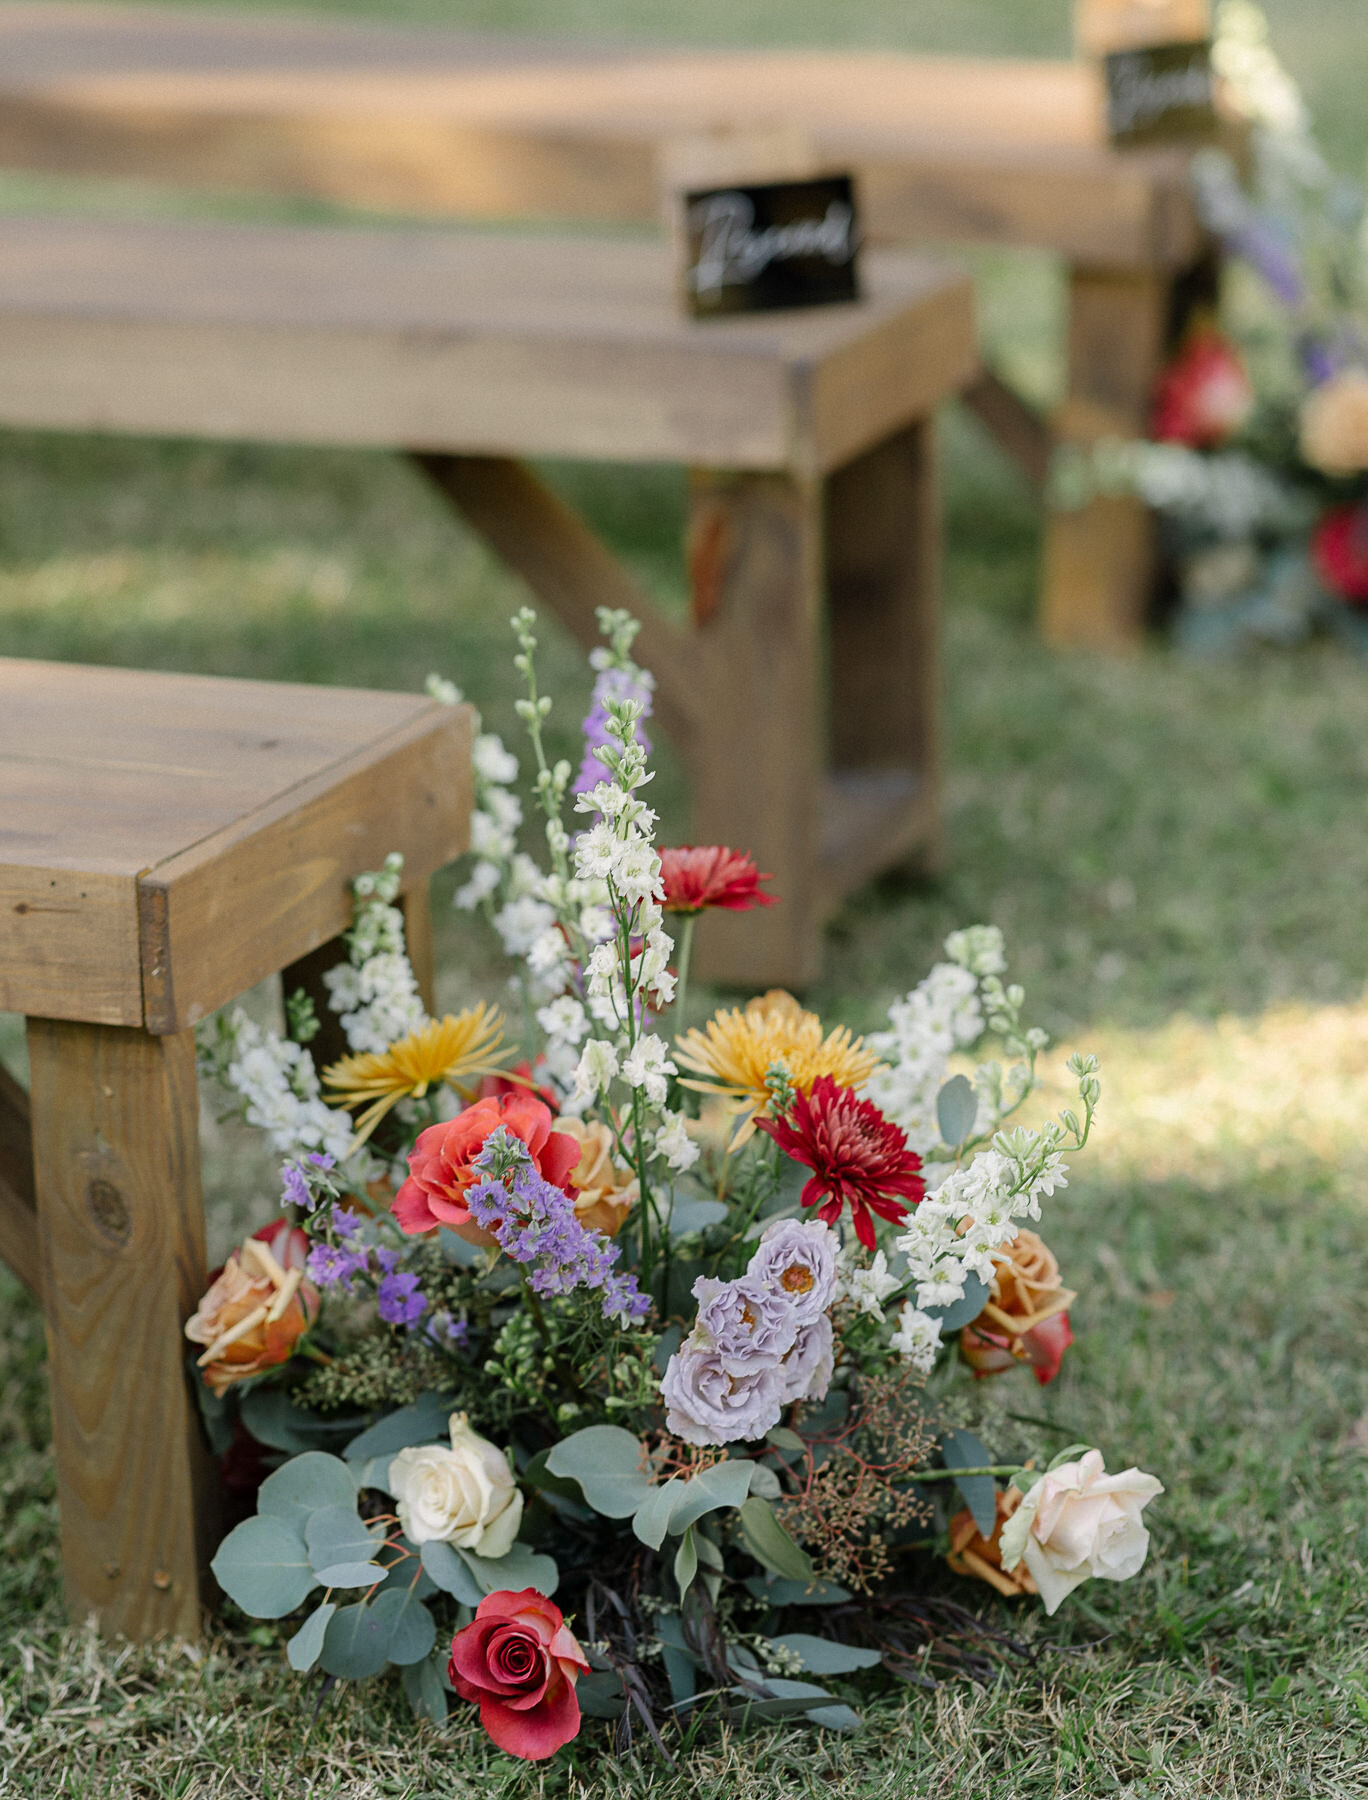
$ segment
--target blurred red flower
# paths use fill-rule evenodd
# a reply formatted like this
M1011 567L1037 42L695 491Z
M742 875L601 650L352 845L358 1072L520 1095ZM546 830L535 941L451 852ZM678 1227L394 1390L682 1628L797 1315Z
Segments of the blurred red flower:
M681 847L662 850L660 856L665 895L664 911L688 916L712 908L743 910L776 903L778 897L760 891L758 884L773 878L759 872L752 857L721 846Z
M802 1206L818 1206L818 1218L833 1225L847 1204L858 1240L871 1252L877 1243L871 1212L890 1222L900 1222L925 1193L920 1157L907 1146L905 1134L870 1102L859 1098L852 1089L839 1087L829 1075L816 1080L808 1097L798 1094L785 1119L757 1118L756 1127L771 1137L789 1157L815 1171L800 1194Z
M1327 513L1316 526L1312 540L1312 555L1318 578L1331 593L1354 605L1368 605L1368 501L1338 507Z
M1160 441L1179 443L1195 449L1215 449L1227 441L1247 419L1254 403L1254 392L1240 356L1224 336L1212 328L1195 331L1161 376L1156 389L1151 426L1152 435Z
M960 1340L961 1354L979 1378L1006 1371L1024 1360L1032 1366L1038 1383L1045 1386L1059 1374L1065 1350L1074 1342L1068 1312L1063 1310L1018 1337L984 1328L981 1321L963 1329Z

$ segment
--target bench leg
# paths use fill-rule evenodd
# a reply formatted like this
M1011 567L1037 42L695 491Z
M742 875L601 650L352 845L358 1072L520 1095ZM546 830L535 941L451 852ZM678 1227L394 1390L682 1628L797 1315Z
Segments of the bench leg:
M705 717L684 756L691 789L691 835L696 844L723 843L750 854L771 875L781 904L700 922L694 966L706 980L761 989L770 984L803 985L818 973L822 903L817 887L821 771L826 755L818 673L822 626L821 485L784 475L695 472L691 479L689 548L698 689Z
M205 1249L198 1149L194 1046L191 1032L157 1038L137 1030L35 1019L28 1021L32 1133L66 1594L73 1619L95 1612L105 1632L140 1640L163 1634L196 1636L201 1628L202 1571L212 1546L214 1482L187 1375L182 1325L205 1288Z

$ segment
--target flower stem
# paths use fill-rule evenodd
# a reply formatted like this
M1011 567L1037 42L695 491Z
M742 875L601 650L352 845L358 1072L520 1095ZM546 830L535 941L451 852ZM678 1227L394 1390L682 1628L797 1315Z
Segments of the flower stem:
M679 942L678 970L675 1001L679 1029L683 1030L687 1025L686 1013L694 932L698 914L690 913L683 917Z
M957 1469L937 1469L912 1472L905 1478L913 1482L954 1481L964 1477L1010 1476L1021 1472L1021 1465L994 1465Z

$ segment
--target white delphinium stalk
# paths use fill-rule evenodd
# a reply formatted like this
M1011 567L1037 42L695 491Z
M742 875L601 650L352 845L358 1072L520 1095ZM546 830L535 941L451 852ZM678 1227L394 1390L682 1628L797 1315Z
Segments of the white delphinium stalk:
M242 1098L246 1122L265 1131L274 1149L293 1158L312 1151L326 1152L341 1162L346 1156L354 1135L354 1125L348 1113L328 1107L321 1097L317 1073L311 1056L302 1045L256 1024L239 1008L218 1023L217 1068L226 1084Z
M896 1329L891 1340L891 1348L924 1374L930 1374L942 1346L941 1323L908 1302L903 1304Z
M346 937L349 960L323 975L331 1007L338 1015L352 1052L380 1052L428 1022L406 950L403 915L395 904L402 877L402 857L393 853L380 871L364 874L352 884L357 907L354 922Z

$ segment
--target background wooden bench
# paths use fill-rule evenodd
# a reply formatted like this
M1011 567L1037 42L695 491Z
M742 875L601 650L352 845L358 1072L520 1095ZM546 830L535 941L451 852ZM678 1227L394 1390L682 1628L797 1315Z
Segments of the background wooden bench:
M816 974L823 916L877 870L916 855L935 858L939 833L938 708L939 517L930 417L975 369L972 297L967 277L925 258L885 251L869 258L866 299L851 305L697 323L681 317L664 248L644 242L446 232L166 226L14 218L0 223L0 424L409 449L487 541L586 644L599 642L595 607L626 605L646 621L639 652L658 677L658 712L681 752L690 786L694 839L751 850L785 899L700 936L701 965L715 980L798 984ZM530 456L683 463L692 467L688 553L694 612L686 625L663 618L573 512L515 459Z
M30 1094L0 1075L0 1254L44 1303L66 1591L73 1620L95 1611L106 1629L136 1638L200 1631L202 1573L213 1547L215 1486L186 1372L182 1325L206 1287L193 1024L279 969L291 990L345 954L335 940L352 918L351 880L396 849L405 856L406 909L417 966L430 977L427 877L466 848L470 800L470 711L408 696L0 659L0 1009L28 1016Z
M1072 437L1143 430L1155 377L1193 301L1211 293L1212 269L1179 149L1115 152L1106 143L1100 75L1093 64L823 51L648 52L321 20L44 3L0 5L0 160L28 168L132 175L233 189L313 196L375 208L469 216L651 220L658 214L657 173L662 144L685 133L788 122L805 132L822 158L857 171L871 234L884 241L941 239L1048 247L1069 262L1068 401L1058 427ZM1111 499L1048 522L1041 623L1054 643L1134 643L1143 622L1154 570L1150 523L1135 504ZM1003 383L985 377L968 396L1034 481L1043 481L1051 437Z

